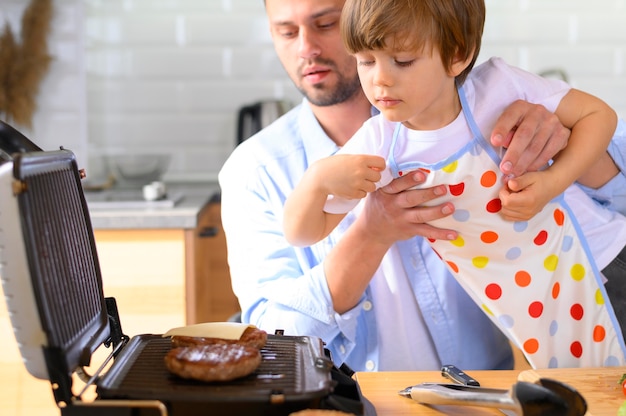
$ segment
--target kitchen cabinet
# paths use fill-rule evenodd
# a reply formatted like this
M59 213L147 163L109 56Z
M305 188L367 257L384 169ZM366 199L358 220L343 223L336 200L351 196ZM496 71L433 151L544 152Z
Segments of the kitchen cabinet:
M194 277L187 279L186 295L187 301L187 323L193 323L215 321L225 321L239 310L239 305L237 299L232 291L229 270L227 260L226 241L221 222L221 204L217 201L211 201L203 210L199 216L198 227L192 232L187 233L188 256L194 256L189 261L194 266Z

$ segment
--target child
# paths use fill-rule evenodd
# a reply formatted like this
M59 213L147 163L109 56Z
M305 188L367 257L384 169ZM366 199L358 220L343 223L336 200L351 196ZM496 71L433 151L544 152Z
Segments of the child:
M285 232L290 242L297 245L312 244L326 237L363 196L416 168L427 173L424 188L446 183L449 194L430 202L438 206L444 198L454 204L455 214L429 224L459 231L457 239L429 241L460 284L522 351L534 368L626 365L624 339L612 305L603 303L607 296L601 271L619 266L622 248L626 245L626 217L603 209L572 184L576 179L591 187L618 172L604 151L616 128L617 116L604 102L558 81L544 79L493 59L472 70L479 52L485 13L484 0L347 0L342 13L342 33L347 49L355 55L364 93L381 114L369 120L338 154L312 165L285 204ZM499 178L499 153L484 138L503 109L517 99L540 103L556 114L564 125L573 129L568 145L547 169L513 178ZM622 266L616 276L626 279Z

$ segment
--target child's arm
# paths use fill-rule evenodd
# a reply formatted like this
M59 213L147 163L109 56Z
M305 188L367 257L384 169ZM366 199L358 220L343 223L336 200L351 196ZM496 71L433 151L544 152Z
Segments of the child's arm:
M572 132L567 146L555 157L552 165L543 171L537 172L530 172L507 182L508 188L499 193L503 208L501 213L506 218L512 220L527 220L538 212L554 197L564 192L567 187L581 177L588 181L594 181L593 175L600 171L595 168L604 155L615 130L617 122L617 115L608 105L598 98L573 88L563 97L555 113L565 127L571 128Z
M378 156L341 154L319 160L309 167L299 183L288 197L284 207L284 227L286 239L295 246L304 246L314 244L329 235L332 231L347 214L331 214L324 211L324 206L329 195L333 195L347 199L359 199L376 190L376 184L381 178L381 172L385 167L385 160Z

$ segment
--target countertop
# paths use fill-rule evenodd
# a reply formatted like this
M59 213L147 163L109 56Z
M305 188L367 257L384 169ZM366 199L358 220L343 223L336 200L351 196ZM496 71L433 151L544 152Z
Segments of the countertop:
M618 409L626 399L618 381L626 371L626 367L608 367L604 368L583 368L527 370L521 372L513 370L485 371L467 371L468 374L480 382L482 387L508 390L518 381L534 382L539 378L550 378L567 384L580 392L586 400L588 407L587 416L616 415ZM425 382L449 383L449 380L442 377L440 372L431 371L415 372L404 372L356 373L354 377L358 382L362 393L375 407L377 416L430 415L497 415L502 413L494 408L451 405L425 405L399 395L398 391L410 386Z
M168 201L159 201L143 204L140 197L141 191L137 190L137 204L129 201L119 204L101 204L103 198L117 191L123 193L129 190L123 190L85 191L85 195L89 209L93 229L152 229L175 228L191 229L197 227L199 214L208 203L219 201L219 187L216 182L208 183L176 184L167 184L167 195L176 203L165 203Z

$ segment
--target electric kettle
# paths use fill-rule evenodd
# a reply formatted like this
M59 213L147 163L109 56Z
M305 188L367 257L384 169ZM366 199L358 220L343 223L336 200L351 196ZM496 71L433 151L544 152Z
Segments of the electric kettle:
M289 110L291 106L289 102L282 100L262 100L243 107L239 110L237 129L237 144L239 144L257 132L271 123Z

